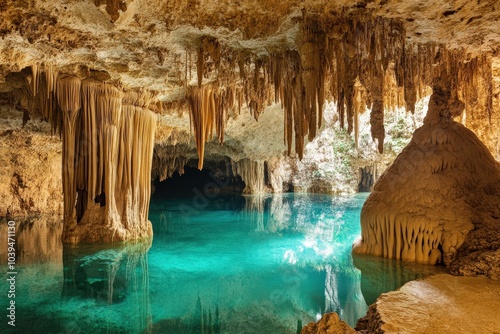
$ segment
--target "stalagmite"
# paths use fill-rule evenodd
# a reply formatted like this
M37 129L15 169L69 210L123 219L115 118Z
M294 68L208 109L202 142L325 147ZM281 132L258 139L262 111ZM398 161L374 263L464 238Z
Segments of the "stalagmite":
M500 214L494 207L500 200L500 169L491 154L474 133L452 119L460 115L464 105L458 98L456 62L452 61L447 67L445 63L455 56L451 54L441 54L442 60L441 72L435 81L427 115L424 120L424 125L416 130L410 143L398 157L394 163L380 178L362 209L361 218L362 235L360 240L353 245L353 252L360 254L370 254L390 258L434 264L442 262L448 265L452 263L467 235L473 229L494 229L497 224L494 217ZM492 215L482 214L492 210Z

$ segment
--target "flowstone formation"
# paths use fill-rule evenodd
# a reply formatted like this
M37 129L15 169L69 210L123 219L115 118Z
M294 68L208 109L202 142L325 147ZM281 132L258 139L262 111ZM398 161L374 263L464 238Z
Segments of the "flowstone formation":
M456 81L444 73L441 80L435 82L424 125L416 130L410 143L401 153L390 168L382 175L363 207L361 215L362 237L353 246L354 253L375 255L390 258L434 264L442 262L453 267L456 273L480 273L498 279L498 255L500 228L500 167L486 147L473 132L452 119L463 112L463 105L453 90ZM467 267L465 256L481 262L475 264L477 268L462 272L459 268ZM487 256L479 256L483 252L489 252Z
M124 92L112 84L89 78L83 80L79 77L70 75L62 75L51 65L32 65L30 73L26 75L26 94L22 97L28 100L32 111L38 110L52 125L54 132L59 131L62 136L62 172L64 200L64 222L63 241L70 243L93 242L99 241L108 242L148 237L152 235L151 224L148 220L151 181L152 158L157 117L151 110L147 109L149 98L148 93Z

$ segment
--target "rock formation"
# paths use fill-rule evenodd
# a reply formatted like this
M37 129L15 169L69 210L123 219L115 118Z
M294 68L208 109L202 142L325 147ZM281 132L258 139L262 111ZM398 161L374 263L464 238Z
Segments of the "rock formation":
M496 314L500 304L498 297L500 290L500 283L483 277L457 277L444 274L440 274L421 280L413 281L406 284L397 291L382 294L376 302L371 305L366 317L359 320L356 329L362 333L448 333L493 333L500 328L500 322Z
M423 126L415 131L411 142L398 157L392 166L383 174L363 207L361 217L362 237L353 247L354 252L360 254L371 254L384 257L433 264L443 262L449 266L459 256L453 265L457 273L466 265L460 257L465 256L478 260L478 251L488 251L490 255L481 257L481 268L469 269L469 272L483 273L497 278L499 264L497 255L500 226L500 170L499 165L488 150L472 131L451 119L460 115L464 105L453 92L454 81L444 73L440 80L436 80Z
M23 127L23 114L16 110L12 110L7 104L0 107L0 116L2 120L0 124L0 162L3 166L0 170L0 196L2 200L0 207L0 217L25 217L43 214L61 215L63 208L63 200L61 176L61 143L58 137L50 136L50 125L34 117Z
M364 333L368 334L399 333L433 333L437 334L456 333L495 333L500 325L496 312L500 306L497 295L500 291L500 283L484 277L458 277L445 274L439 274L425 279L408 282L398 290L382 294L370 307L365 317L360 318L354 330L340 320L336 313L325 314L318 322L309 324L302 329L301 334L340 333Z
M302 329L301 334L345 334L358 333L344 322L341 321L336 313L328 313L324 314L321 320L316 323L313 322L309 324Z
M156 115L146 108L148 104L148 93L125 92L113 85L90 78L83 80L76 76L60 75L52 65L32 65L30 74L26 76L28 94L23 96L30 102L32 110L38 110L52 125L54 131L59 130L62 135L62 187L64 195L64 225L63 240L70 243L104 241L108 242L146 237L153 233L147 217L149 206L151 169L156 123Z

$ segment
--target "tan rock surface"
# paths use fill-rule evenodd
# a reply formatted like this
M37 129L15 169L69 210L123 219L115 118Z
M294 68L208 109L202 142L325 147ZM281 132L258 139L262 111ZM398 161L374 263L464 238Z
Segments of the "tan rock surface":
M470 263L477 262L480 252L496 252L499 248L498 236L500 232L500 166L473 132L450 118L459 113L464 106L450 92L447 80L436 83L430 100L428 113L421 128L416 130L410 143L398 157L394 163L382 176L364 205L361 215L362 239L353 246L353 252L360 254L369 254L391 258L434 264L442 262L449 266L457 256L464 258L475 252L469 261L463 261L456 267L463 267ZM482 270L467 270L463 272L474 272L496 278L500 264L493 256L483 256L481 263ZM467 237L467 242L461 247Z
M50 124L35 119L30 121L23 128L23 113L0 105L0 196L1 200L0 209L0 216L23 217L45 213L62 214L63 204L61 173L61 142L58 135L51 136Z
M409 282L397 291L382 294L370 308L367 318L370 325L367 329L366 333L430 334L446 334L450 333L459 334L473 334L496 333L500 332L500 319L499 315L500 305L500 282L483 277L458 277L445 274L440 274L422 280Z
M347 334L356 333L356 331L349 326L343 321L340 320L337 313L333 312L334 313L328 313L323 315L321 319L317 323L312 322L306 326L302 329L301 334Z

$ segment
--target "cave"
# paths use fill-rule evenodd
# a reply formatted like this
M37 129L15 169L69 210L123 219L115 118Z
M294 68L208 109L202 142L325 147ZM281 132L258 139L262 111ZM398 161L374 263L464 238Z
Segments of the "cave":
M0 261L5 278L1 281L3 318L1 333L61 332L126 333L499 333L500 284L500 7L496 1L360 0L327 1L109 0L31 1L5 0L0 3Z
M203 193L211 197L225 194L238 196L242 194L246 184L242 181L240 176L226 175L216 175L211 168L206 165L200 170L194 166L190 168L189 164L183 167L183 174L181 175L177 171L173 173L171 177L163 181L154 180L154 196L163 197L161 198L193 197L198 193Z

